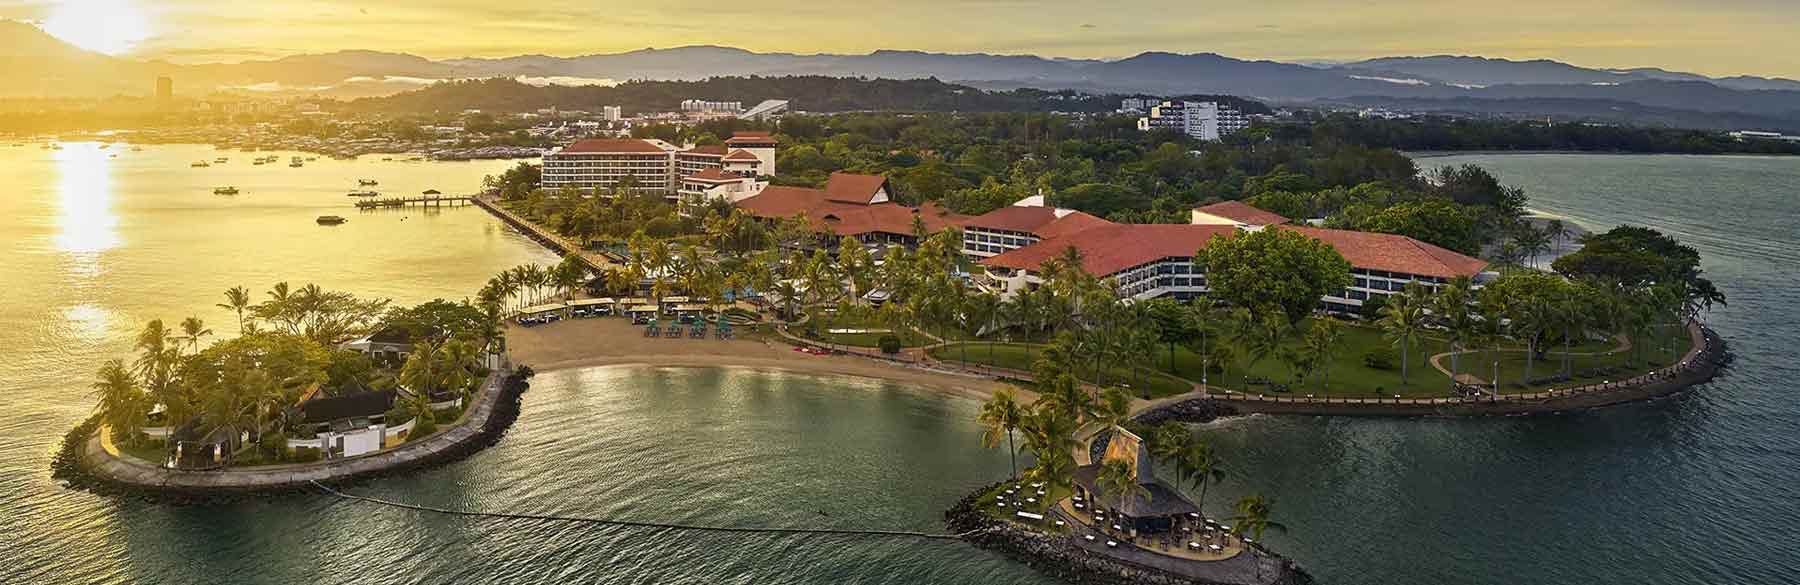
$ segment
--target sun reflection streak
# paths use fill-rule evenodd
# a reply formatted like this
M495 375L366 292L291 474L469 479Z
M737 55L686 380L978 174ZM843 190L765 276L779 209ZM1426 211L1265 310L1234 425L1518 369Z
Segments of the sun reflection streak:
M117 231L119 219L112 208L113 192L111 161L97 144L66 144L64 149L55 152L56 170L59 174L58 193L59 215L57 221L59 232L53 237L57 250L85 257L87 264L93 264L95 254L120 246L121 240Z

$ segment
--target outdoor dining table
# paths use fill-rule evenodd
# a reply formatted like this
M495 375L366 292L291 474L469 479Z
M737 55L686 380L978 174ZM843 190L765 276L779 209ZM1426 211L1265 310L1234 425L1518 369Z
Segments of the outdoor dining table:
M1122 530L1121 526L1117 524L1113 524L1112 527L1115 530Z
M1188 542L1188 547L1192 549L1200 549L1201 547L1200 543L1196 542L1192 542Z

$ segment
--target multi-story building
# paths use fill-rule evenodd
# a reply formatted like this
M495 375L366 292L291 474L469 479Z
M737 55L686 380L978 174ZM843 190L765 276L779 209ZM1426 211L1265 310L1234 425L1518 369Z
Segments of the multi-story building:
M885 176L837 172L831 174L824 189L783 186L771 186L761 189L759 194L737 201L737 207L764 221L778 221L800 216L805 218L812 231L827 238L826 245L835 245L841 238L850 237L866 245L898 244L910 247L918 244L914 231L915 222L929 232L935 232L960 224L966 218L930 202L915 208L894 202Z
M571 188L596 194L609 194L628 179L634 192L661 195L671 198L696 194L735 199L758 190L759 178L774 175L777 141L766 132L745 132L736 134L723 145L688 146L684 149L656 139L583 139L545 155L541 184L547 190Z
M622 119L622 107L609 105L602 107L602 113L601 117L603 121L611 122L615 122Z
M1144 131L1167 129L1183 133L1202 141L1218 141L1224 136L1248 129L1250 122L1247 116L1233 108L1214 102L1163 101L1158 105L1150 107L1148 116L1138 118L1138 128Z
M741 101L712 101L693 99L681 101L681 111L686 112L729 113L735 114L744 110Z
M977 260L994 256L1036 244L1045 239L1079 231L1099 225L1111 223L1103 219L1083 212L1035 205L1014 205L970 218L963 223L963 251L966 256Z
M1129 97L1121 99L1121 104L1117 111L1120 113L1143 113L1159 103L1158 98L1134 97Z
M1186 300L1208 292L1205 274L1193 263L1193 255L1215 239L1265 229L1292 230L1332 246L1352 265L1352 286L1321 297L1320 308L1337 313L1357 313L1369 298L1394 294L1413 281L1434 288L1460 275L1484 280L1486 262L1404 236L1285 225L1285 218L1259 210L1252 214L1232 206L1210 206L1197 209L1195 224L1119 224L1100 219L1068 225L1055 236L1016 240L1030 242L995 254L988 253L979 240L970 241L971 232L986 237L995 233L991 226L1021 227L1030 207L1008 208L964 220L965 252L986 267L986 274L975 282L1006 297L1041 283L1042 265L1072 247L1082 254L1084 268L1091 274L1114 282L1121 296L1140 300L1161 297ZM1001 230L1000 234L1009 237L1024 230Z

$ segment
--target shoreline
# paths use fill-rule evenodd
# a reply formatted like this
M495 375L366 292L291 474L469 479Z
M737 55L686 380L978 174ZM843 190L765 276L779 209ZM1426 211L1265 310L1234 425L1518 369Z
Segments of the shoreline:
M1772 153L1692 153L1670 152L1642 152L1607 150L1534 150L1474 149L1476 150L1426 151L1411 151L1399 150L1402 154L1414 160L1460 156L1543 155L1593 155L1616 156L1676 156L1699 157L1747 157L1794 158L1799 155Z

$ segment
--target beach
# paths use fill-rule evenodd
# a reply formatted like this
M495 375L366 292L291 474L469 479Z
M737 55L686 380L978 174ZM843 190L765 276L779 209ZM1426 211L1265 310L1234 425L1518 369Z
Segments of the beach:
M815 374L844 375L882 379L977 399L987 399L1004 384L983 376L946 373L904 364L851 356L819 356L796 351L788 344L744 339L644 338L642 329L621 318L596 318L592 319L571 319L534 327L508 326L507 343L514 362L532 367L537 372L616 365L711 367L727 366L775 369ZM1022 399L1030 394L1021 390Z

